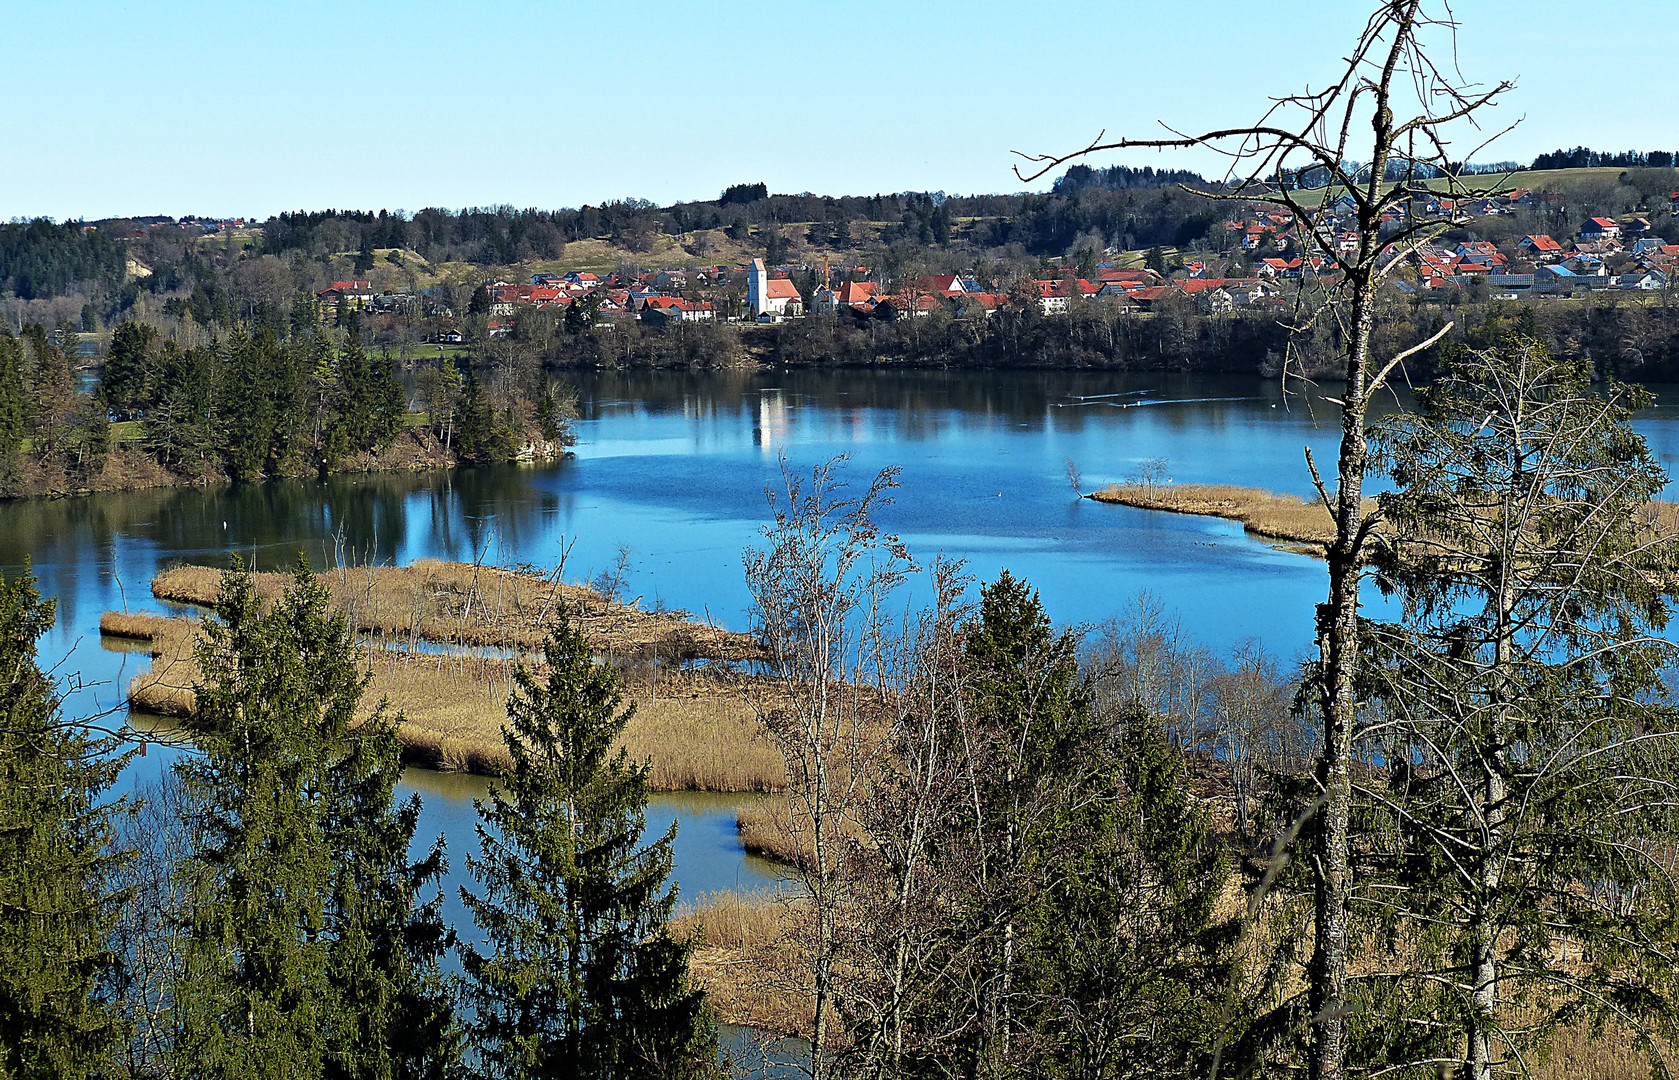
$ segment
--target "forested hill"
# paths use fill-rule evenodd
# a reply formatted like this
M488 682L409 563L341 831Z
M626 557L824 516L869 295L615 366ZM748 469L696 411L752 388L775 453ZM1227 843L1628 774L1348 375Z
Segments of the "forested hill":
M78 295L94 300L94 317L105 320L128 308L139 294L187 291L207 277L198 263L206 238L234 225L241 254L326 258L354 253L357 275L365 274L379 251L413 252L426 262L497 266L565 258L568 245L589 242L630 260L679 243L687 256L702 263L762 254L770 263L786 262L800 244L829 254L836 265L854 257L877 264L879 249L946 247L954 242L999 257L1058 257L1081 245L1120 249L1185 248L1206 237L1219 218L1220 206L1184 190L1179 185L1210 186L1200 174L1179 170L1074 165L1045 192L964 196L933 192L838 196L772 193L764 183L733 184L715 198L662 205L634 198L556 210L494 206L459 209L427 208L411 215L387 210L302 210L278 214L261 223L149 217L55 224L44 220L0 224L0 295L30 301ZM1605 153L1579 147L1540 155L1531 169L1622 169L1671 172L1672 151ZM1621 211L1613 189L1571 194L1571 206L1612 215ZM126 258L139 260L139 272L124 287ZM1611 176L1598 187L1617 188Z
M111 230L85 225L77 220L57 225L42 218L28 222L0 225L0 284L23 300L43 299L63 294L78 283L89 282L120 286L125 271L125 248L121 238Z

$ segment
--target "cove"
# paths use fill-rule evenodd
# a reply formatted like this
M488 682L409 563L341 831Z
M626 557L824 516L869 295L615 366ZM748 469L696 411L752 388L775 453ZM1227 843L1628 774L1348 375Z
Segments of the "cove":
M582 373L574 376L580 412L576 457L550 466L338 477L213 489L170 489L0 504L0 566L11 574L30 560L45 595L58 599L59 623L42 643L42 657L64 684L66 713L110 726L124 724L126 682L150 663L145 653L101 646L96 623L104 609L166 611L148 592L151 575L176 561L222 566L234 551L261 569L284 569L303 551L316 565L429 557L552 566L569 546L565 576L580 580L606 568L627 548L629 596L709 615L730 629L744 629L747 598L740 558L769 516L764 489L780 487L780 461L807 479L811 466L845 453L854 490L883 466L900 467L900 487L878 517L923 563L939 553L965 560L981 581L1007 567L1039 589L1048 612L1061 624L1100 625L1145 589L1180 617L1185 635L1216 651L1255 637L1286 663L1303 656L1324 585L1322 564L1251 539L1232 522L1100 505L1074 497L1065 462L1076 462L1085 492L1124 478L1144 460L1163 457L1175 481L1229 483L1311 495L1302 449L1310 446L1321 466L1332 460L1339 434L1334 407L1313 394L1284 394L1281 384L1245 377L1098 373L851 370L847 371ZM677 879L688 900L719 888L766 886L774 871L740 852L725 803L677 796L659 800L649 830L680 823ZM420 841L445 835L451 855L451 886L464 872L464 855L474 849L471 778L411 772L405 785L426 801ZM1671 471L1679 457L1679 396L1667 390L1636 425ZM154 749L133 764L123 783L141 787L155 781L176 751Z

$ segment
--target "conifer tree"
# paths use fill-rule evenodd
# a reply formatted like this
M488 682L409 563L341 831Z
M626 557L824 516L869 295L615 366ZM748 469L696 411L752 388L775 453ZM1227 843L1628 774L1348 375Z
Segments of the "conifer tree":
M24 388L24 363L22 343L8 332L0 328L0 458L18 451L27 433L29 422L29 401Z
M394 1078L444 1075L458 1056L450 1012L436 964L447 942L435 903L416 907L416 894L442 870L440 850L411 866L408 855L418 804L392 805L399 765L391 720L380 709L358 716L367 679L358 672L355 646L343 616L329 613L326 591L302 564L286 594L266 614L249 576L237 566L226 578L197 656L205 679L197 688L202 756L180 766L194 831L194 849L183 869L187 890L184 973L176 992L179 1023L177 1069L188 1074Z
M1403 602L1398 626L1369 625L1372 694L1387 714L1373 730L1387 783L1361 786L1374 838L1363 875L1374 887L1361 898L1385 946L1403 937L1407 959L1390 992L1411 1020L1410 1058L1459 1065L1472 1080L1522 1074L1558 1024L1578 1016L1621 1025L1654 1057L1679 1028L1679 989L1671 959L1679 942L1679 892L1669 868L1679 829L1672 793L1679 784L1679 715L1662 675L1677 653L1662 636L1676 595L1679 539L1650 506L1667 477L1629 421L1648 393L1612 382L1596 393L1586 363L1553 359L1534 343L1517 340L1486 352L1462 351L1423 397L1419 411L1385 418L1373 440L1396 486L1379 501L1392 530L1378 552L1379 582Z
M109 409L121 419L127 419L144 409L150 390L148 384L153 375L153 354L157 337L157 330L149 324L125 320L113 332L108 355L101 374L100 387Z
M0 578L0 1076L24 1080L83 1077L102 1073L122 1033L121 1024L97 993L98 980L111 964L105 937L115 923L122 897L112 890L111 805L100 801L126 760L108 740L94 739L60 719L58 694L36 663L36 641L54 622L54 603L42 600L28 571L21 578Z
M478 802L481 855L467 862L483 893L461 892L490 949L465 948L466 996L477 1011L469 1030L485 1076L500 1078L657 1078L703 1075L715 1067L716 1047L703 992L692 988L687 970L691 943L674 940L665 929L676 895L668 885L675 829L643 846L648 767L610 749L634 709L618 710L623 696L615 673L593 662L587 642L562 608L545 645L546 675L521 667L504 737L513 765L503 771L490 797Z

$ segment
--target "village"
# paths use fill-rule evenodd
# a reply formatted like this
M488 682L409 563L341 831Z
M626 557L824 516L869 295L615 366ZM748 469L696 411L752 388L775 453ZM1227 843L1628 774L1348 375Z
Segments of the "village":
M762 257L740 267L720 264L594 273L585 270L532 274L528 283L495 278L483 281L469 312L457 313L435 293L378 292L365 280L336 281L317 293L323 317L347 310L436 316L438 341L462 341L457 314L485 316L482 333L490 337L509 335L520 312L555 308L604 328L629 318L654 326L707 322L774 323L811 316L894 320L926 317L940 311L955 319L987 318L1011 303L1035 306L1042 316L1064 315L1083 302L1113 302L1146 313L1176 302L1202 315L1291 304L1302 283L1329 288L1340 278L1340 256L1355 254L1354 201L1345 196L1318 215L1315 224L1269 206L1244 205L1208 237L1211 250L1180 253L1167 262L1161 252L1106 252L1094 269L1081 274L1070 260L1045 259L1035 276L982 281L973 273L911 275L895 281L863 265L766 264ZM1654 292L1668 288L1679 261L1679 244L1667 243L1644 217L1590 217L1571 230L1563 210L1552 233L1535 233L1501 244L1486 240L1391 244L1382 254L1394 266L1388 280L1399 294L1419 302L1451 303L1459 294L1475 300L1581 296L1596 292ZM1468 201L1433 198L1398 207L1382 219L1383 236L1394 236L1419 219L1461 234L1487 219L1544 209L1539 194L1519 188L1500 197ZM1679 212L1679 191L1668 199Z

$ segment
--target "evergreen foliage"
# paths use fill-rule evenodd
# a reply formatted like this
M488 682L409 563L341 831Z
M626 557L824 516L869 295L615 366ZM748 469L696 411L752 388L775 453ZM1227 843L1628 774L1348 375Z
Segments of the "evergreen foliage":
M100 382L100 388L108 408L121 419L127 419L139 413L148 399L148 385L153 375L158 336L155 328L148 324L125 320L113 331L111 343Z
M25 391L24 356L21 341L6 332L0 330L0 458L7 457L19 449L26 435L30 418L29 401Z
M1182 1077L1206 1075L1219 1036L1235 1016L1226 982L1235 928L1215 910L1233 869L1204 812L1187 794L1185 762L1159 719L1131 701L1110 717L1096 714L1088 681L1080 673L1075 636L1054 631L1035 592L1006 572L982 591L979 612L960 632L963 672L944 679L965 689L927 722L943 730L914 747L901 743L895 753L910 753L882 794L906 816L919 809L907 785L910 774L944 777L921 791L922 806L937 824L911 838L920 850L894 855L896 832L886 826L888 858L922 865L904 943L908 984L896 988L909 1021L889 1053L875 1051L878 989L852 993L847 1008L855 1041L885 1076ZM955 755L941 765L936 745Z
M145 445L165 466L192 477L217 467L238 481L332 469L343 455L383 449L401 432L407 400L388 355L369 356L354 332L338 351L316 335L282 337L274 326L261 323L239 328L222 341L182 351L172 340L158 344L150 328L128 321L116 327L100 390L114 412L143 417Z
M1473 1080L1513 1074L1542 1049L1557 1024L1579 1016L1619 1024L1650 1050L1679 1031L1679 992L1670 959L1679 940L1679 892L1666 869L1676 828L1671 792L1679 780L1679 718L1663 676L1676 651L1662 636L1675 595L1679 540L1648 508L1668 478L1629 420L1650 395L1613 383L1594 393L1589 367L1552 358L1531 341L1513 340L1487 352L1460 351L1414 413L1395 413L1378 426L1375 441L1396 487L1379 498L1393 535L1378 557L1379 583L1403 602L1399 626L1369 626L1372 695L1382 708L1371 729L1386 783L1366 789L1369 878L1404 886L1366 897L1378 942L1405 949L1408 961L1393 987L1374 986L1394 1016L1369 1032L1391 1045L1389 1031L1409 1028L1404 1047L1414 1058L1460 1062Z
M483 893L461 892L490 950L465 947L466 995L476 1012L469 1030L485 1076L575 1078L683 1077L707 1074L716 1064L716 1046L704 995L690 985L687 967L692 943L673 940L666 927L676 895L668 886L675 829L643 846L648 767L610 749L634 708L618 712L622 694L613 670L593 663L587 642L562 608L545 646L546 676L519 669L505 740L512 761L487 799L478 801L481 855L467 862Z
M22 299L43 299L62 294L76 283L89 282L115 287L121 283L125 270L125 253L122 243L105 229L84 229L80 220L56 224L45 219L0 224L0 283Z
M186 886L184 971L175 991L178 1022L176 1070L189 1075L386 1078L447 1076L459 1057L451 1010L437 962L448 944L436 901L417 905L418 892L442 873L441 849L410 865L407 852L417 822L418 802L394 806L393 794L400 767L392 720L381 707L357 719L367 679L358 673L356 649L343 616L329 614L325 588L300 564L292 587L266 614L248 576L237 566L227 575L198 655L204 681L197 687L201 755L178 766L191 816L193 850L181 870Z
M0 1076L22 1080L51 1080L102 1075L123 1032L120 1020L101 997L97 984L113 962L105 943L123 897L114 891L110 877L120 855L111 851L113 805L101 801L126 759L109 740L94 739L60 717L57 692L37 663L37 639L54 624L54 603L42 600L28 571L18 578L0 577Z

